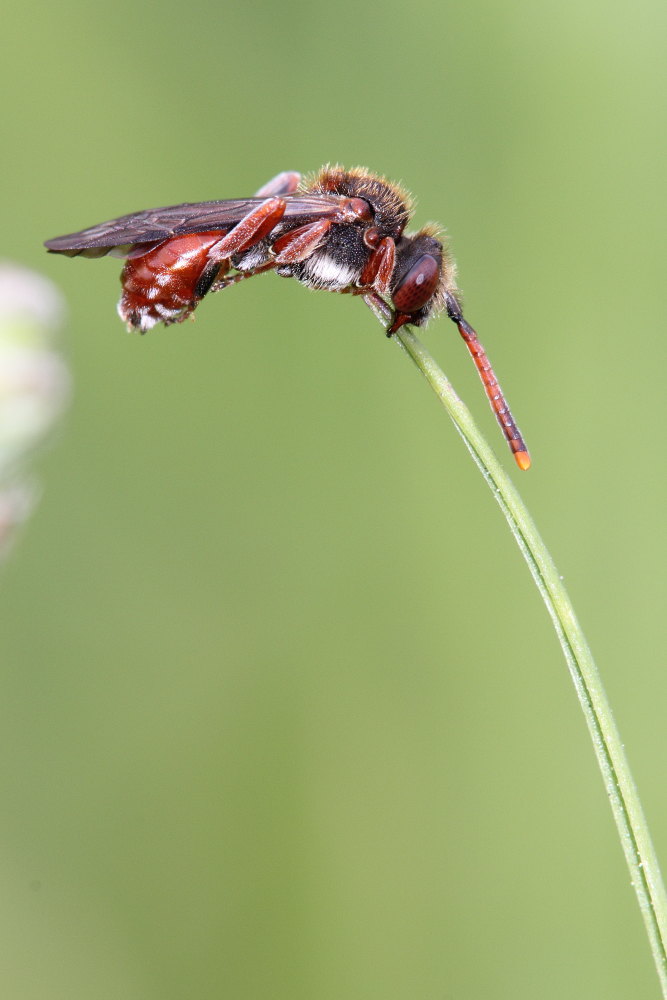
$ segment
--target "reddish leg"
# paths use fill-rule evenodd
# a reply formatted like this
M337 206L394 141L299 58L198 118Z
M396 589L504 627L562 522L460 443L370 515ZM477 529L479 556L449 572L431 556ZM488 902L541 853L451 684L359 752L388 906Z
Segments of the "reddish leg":
M260 188L256 193L256 197L261 197L266 198L284 195L294 194L298 188L301 180L301 174L297 172L284 172L277 175Z
M213 283L210 289L211 292L217 292L239 282L274 269L276 267L274 260L251 271L237 272L232 275L223 277Z
M358 294L362 294L363 300L386 330L393 316L393 312L391 308L376 292L359 290Z
M210 258L220 260L231 257L248 249L266 237L282 218L286 208L285 198L273 197L264 202L246 215L210 252Z
M382 239L371 255L361 274L359 285L365 288L371 287L381 296L389 296L391 279L395 265L395 242L390 236Z
M487 356L477 337L476 332L463 317L459 303L450 292L446 292L445 297L447 312L450 318L457 326L461 335L466 343L477 368L489 401L519 467L523 470L530 468L531 462L527 448L520 431L515 421Z
M310 256L319 245L332 224L330 220L321 220L290 231L277 239L271 247L272 258L269 262L249 271L240 272L215 282L211 287L211 291L218 291L247 278L263 273L283 264L292 263L303 260Z
M214 282L217 287L222 278L226 275L230 268L230 262L227 258L221 261L217 260L209 260L203 270L196 283L194 290L195 299L199 300L205 296L209 291L214 290Z
M332 224L331 220L323 219L294 229L279 237L272 245L271 249L276 265L299 262L306 259L318 248Z

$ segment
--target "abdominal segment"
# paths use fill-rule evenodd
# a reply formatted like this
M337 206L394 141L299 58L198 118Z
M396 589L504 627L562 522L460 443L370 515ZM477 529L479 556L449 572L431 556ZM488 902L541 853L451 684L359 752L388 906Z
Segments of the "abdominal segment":
M145 332L159 322L169 324L182 321L190 315L217 276L217 272L211 275L211 281L199 282L207 265L209 250L225 235L226 229L173 237L155 247L144 255L128 258L121 274L122 294L117 311L130 328Z

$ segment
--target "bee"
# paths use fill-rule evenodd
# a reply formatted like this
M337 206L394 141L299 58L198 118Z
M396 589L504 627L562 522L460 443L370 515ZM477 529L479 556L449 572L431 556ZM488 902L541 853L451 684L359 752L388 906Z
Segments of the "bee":
M186 320L206 295L267 271L294 278L309 288L359 295L379 319L390 337L407 324L420 327L443 309L458 328L473 357L492 408L520 469L530 468L529 453L476 332L463 317L455 281L455 265L435 226L429 225L415 233L404 232L414 209L411 197L402 187L362 168L347 170L339 166L326 166L304 182L298 172L282 172L258 190L253 198L188 203L129 214L75 233L48 240L45 245L51 253L96 258L108 255L126 258L121 276L122 292L117 311L129 329L144 333L160 322L168 325Z

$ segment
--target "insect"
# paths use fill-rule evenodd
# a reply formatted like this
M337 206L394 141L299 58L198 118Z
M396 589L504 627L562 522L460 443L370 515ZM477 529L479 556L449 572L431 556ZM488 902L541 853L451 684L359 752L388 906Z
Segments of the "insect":
M530 468L530 455L476 332L463 317L455 283L455 266L439 235L438 226L429 225L414 234L404 232L413 210L412 198L399 186L362 168L346 170L339 166L327 166L305 182L297 172L283 172L264 185L252 198L189 203L130 214L79 232L46 241L45 245L52 253L97 258L108 254L125 258L118 312L129 328L144 333L159 322L169 325L189 318L205 295L267 271L295 279L310 288L360 295L392 336L406 323L419 327L443 309L457 326L472 355L493 410L521 470Z

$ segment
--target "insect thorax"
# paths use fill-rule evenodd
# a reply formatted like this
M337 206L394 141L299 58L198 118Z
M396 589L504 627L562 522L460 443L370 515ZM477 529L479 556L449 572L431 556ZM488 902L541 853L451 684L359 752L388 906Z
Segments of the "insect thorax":
M413 211L413 203L411 197L402 187L378 175L374 175L361 168L346 170L339 166L326 166L313 177L308 179L304 187L304 192L318 194L339 194L346 197L361 198L371 204L375 217L374 224L380 231L381 237L390 236L396 240L400 237Z

